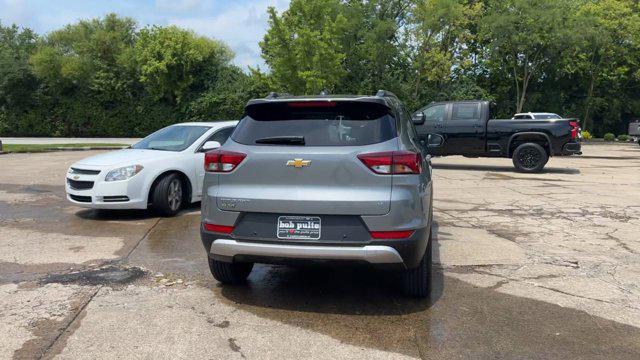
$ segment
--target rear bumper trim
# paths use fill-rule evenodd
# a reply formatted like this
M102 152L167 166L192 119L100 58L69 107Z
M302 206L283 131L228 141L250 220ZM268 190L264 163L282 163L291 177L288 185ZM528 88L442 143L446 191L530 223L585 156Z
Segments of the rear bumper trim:
M216 239L211 246L210 254L232 258L237 255L271 257L298 259L344 260L363 261L373 264L392 264L403 263L403 259L395 249L389 246L371 245L358 247L350 246L321 246L289 245L239 242L235 240L227 239Z
M562 154L565 155L580 155L582 154L581 149L581 144L578 142L569 142L564 145L563 148Z

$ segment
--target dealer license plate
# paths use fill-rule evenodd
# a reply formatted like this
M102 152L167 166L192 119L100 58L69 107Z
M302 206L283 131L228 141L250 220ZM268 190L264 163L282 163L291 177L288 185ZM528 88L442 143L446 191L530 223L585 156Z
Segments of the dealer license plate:
M279 216L277 222L277 238L282 239L299 239L316 240L320 239L321 233L321 221L320 217L296 216Z

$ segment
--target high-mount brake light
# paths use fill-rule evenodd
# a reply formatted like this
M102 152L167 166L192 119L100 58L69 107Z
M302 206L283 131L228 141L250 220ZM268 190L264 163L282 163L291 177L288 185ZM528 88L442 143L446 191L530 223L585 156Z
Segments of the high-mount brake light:
M223 173L227 173L232 171L243 161L247 154L242 153L220 150L215 150L206 153L205 155L204 168L206 172Z
M336 103L335 102L327 101L297 101L295 102L289 102L288 101L287 106L293 108L308 108L329 107L335 107Z
M363 164L376 174L386 175L397 174L420 174L422 162L421 154L407 151L390 151L388 152L371 153L361 154L357 156Z

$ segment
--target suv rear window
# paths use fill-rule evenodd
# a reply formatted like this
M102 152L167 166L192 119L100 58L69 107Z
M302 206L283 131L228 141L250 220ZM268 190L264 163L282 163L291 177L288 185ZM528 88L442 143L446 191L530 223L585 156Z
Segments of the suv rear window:
M358 146L374 144L389 140L397 136L395 120L386 106L374 103L341 101L332 102L324 101L297 101L247 105L245 117L241 120L231 138L238 143L249 145L264 145L255 141L278 137L304 137L304 146Z

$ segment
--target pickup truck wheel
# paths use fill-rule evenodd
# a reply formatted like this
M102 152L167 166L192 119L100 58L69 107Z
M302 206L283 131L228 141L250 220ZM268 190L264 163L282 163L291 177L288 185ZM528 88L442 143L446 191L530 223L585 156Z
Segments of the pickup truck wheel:
M252 270L254 263L233 263L217 261L209 257L209 265L211 273L216 280L224 284L239 284L245 282Z
M182 181L177 174L170 174L163 177L155 186L152 193L152 205L154 210L162 216L175 216L180 210L182 206L184 198L184 193Z
M525 143L518 146L513 153L512 159L514 165L518 171L528 173L536 173L542 170L548 161L548 156L543 147L536 143Z
M425 298L429 296L431 288L431 278L432 256L431 246L432 247L431 235L430 235L425 253L419 265L413 269L405 270L402 275L403 287L404 293L409 296L421 298Z

